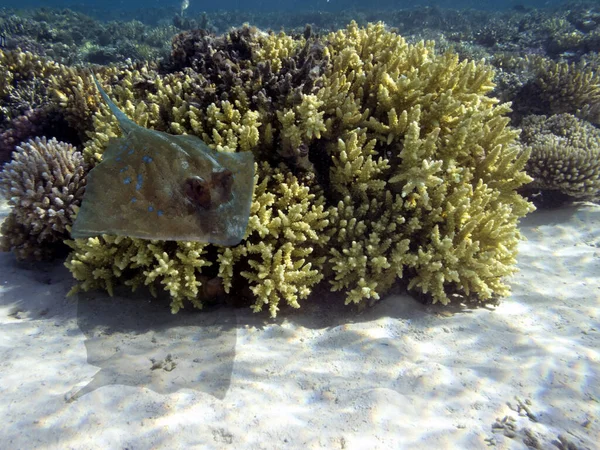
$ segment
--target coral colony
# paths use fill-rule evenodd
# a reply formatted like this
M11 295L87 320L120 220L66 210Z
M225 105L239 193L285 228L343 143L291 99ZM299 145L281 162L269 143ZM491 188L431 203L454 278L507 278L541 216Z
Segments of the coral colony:
M183 31L172 39L170 55L163 63L135 62L95 68L101 87L86 69L67 66L22 50L0 51L0 96L3 100L0 156L5 162L15 152L0 174L0 188L13 208L2 228L2 250L13 251L20 259L53 257L59 244L70 248L66 264L77 282L71 292L103 289L111 293L116 285L147 286L153 294L166 290L174 313L189 304L197 308L229 293L256 311L267 310L273 318L284 304L298 309L318 284L343 294L347 303L364 305L379 299L397 282L426 300L446 304L452 301L494 302L510 292L505 279L515 272L519 220L535 207L523 196L598 200L600 187L600 135L590 123L600 123L599 75L591 68L532 56L516 61L510 55L495 61L505 71L497 71L481 59L438 50L431 41L411 43L379 22L361 27L353 22L340 31L316 34L308 26L303 33L267 33L246 25L219 36L202 29ZM22 98L34 99L35 108L24 109ZM528 75L520 85L512 79L521 72ZM48 126L50 120L61 120L61 127ZM50 134L61 129L65 137Z

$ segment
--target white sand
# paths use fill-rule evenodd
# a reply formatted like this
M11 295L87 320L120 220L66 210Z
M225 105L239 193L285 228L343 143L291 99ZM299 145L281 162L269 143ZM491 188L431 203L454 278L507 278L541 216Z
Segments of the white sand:
M223 308L200 314L188 312L171 317L164 302L150 301L146 292L132 296L125 291L112 298L97 292L66 299L72 280L60 263L32 266L17 264L11 255L0 253L0 449L188 449L192 448L223 449L415 449L521 449L537 440L540 448L552 449L560 434L579 449L598 449L600 440L600 206L581 206L531 214L521 225L528 240L520 246L519 266L521 271L512 281L514 294L495 309L464 310L422 306L407 295L390 296L360 315L324 294L297 312L283 314L275 323L245 310ZM492 424L507 416L504 428L493 433ZM517 397L529 411L519 410Z

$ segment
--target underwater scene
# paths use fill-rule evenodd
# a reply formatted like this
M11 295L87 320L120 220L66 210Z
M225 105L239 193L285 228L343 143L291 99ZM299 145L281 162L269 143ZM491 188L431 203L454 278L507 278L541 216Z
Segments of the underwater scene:
M600 5L599 1L345 0L224 0L215 4L201 0L0 0L0 449L525 449L600 450Z

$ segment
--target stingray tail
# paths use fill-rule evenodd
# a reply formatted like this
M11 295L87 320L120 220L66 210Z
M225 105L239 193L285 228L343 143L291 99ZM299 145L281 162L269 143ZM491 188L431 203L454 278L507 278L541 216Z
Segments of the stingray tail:
M104 90L95 76L94 72L90 70L91 74L99 92L110 109L117 119L122 130L126 134L130 132L134 128L138 125L128 117L127 117L125 113L118 108L116 104L112 101Z

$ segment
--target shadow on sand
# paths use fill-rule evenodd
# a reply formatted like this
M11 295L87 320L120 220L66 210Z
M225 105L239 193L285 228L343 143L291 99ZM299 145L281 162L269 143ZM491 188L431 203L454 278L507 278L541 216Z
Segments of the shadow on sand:
M181 311L176 315L172 314L163 301L155 299L148 300L147 295L132 295L130 291L124 296L117 295L112 298L93 292L78 295L77 324L86 337L87 362L101 369L86 386L67 395L67 401L73 401L102 386L116 384L145 387L161 394L168 394L187 388L207 393L219 399L223 399L230 385L235 354L236 334L235 312L229 308L217 308L206 311Z

